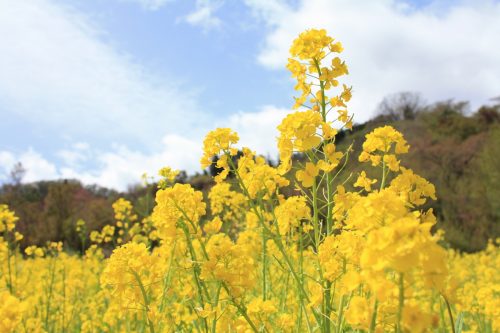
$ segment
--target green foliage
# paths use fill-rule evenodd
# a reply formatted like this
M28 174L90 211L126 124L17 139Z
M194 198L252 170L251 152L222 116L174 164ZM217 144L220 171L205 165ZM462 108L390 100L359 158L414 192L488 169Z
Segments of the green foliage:
M63 241L67 247L74 249L81 248L80 240L75 231L75 225L78 218L86 221L90 230L98 229L105 225L113 222L113 211L110 204L119 196L117 192L95 187L84 187L80 182L73 180L63 180L61 181L44 181L28 184L4 185L0 191L0 202L8 204L16 213L19 218L18 228L25 236L21 244L23 248L26 244L43 246L47 241Z
M411 146L410 151L403 164L424 177L436 186L438 201L429 204L434 210L439 220L438 226L446 231L445 237L451 247L466 251L476 251L485 247L488 239L494 239L500 236L500 172L500 106L485 106L475 113L467 116L467 103L448 101L429 106L416 113L413 119L401 119L388 122L402 132ZM382 122L388 123L387 115L382 115L366 123L364 127L353 128L351 133L344 134L337 139L341 150L354 139L352 157L356 158L361 150L361 144L365 135ZM354 160L346 169L356 172Z

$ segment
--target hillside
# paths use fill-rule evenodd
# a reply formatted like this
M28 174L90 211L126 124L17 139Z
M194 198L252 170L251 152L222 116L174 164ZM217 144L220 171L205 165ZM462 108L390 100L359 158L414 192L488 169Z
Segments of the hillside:
M418 110L411 117L394 119L384 115L357 127L338 142L340 146L346 146L354 141L354 157L359 153L365 134L379 126L390 124L402 132L410 145L410 151L403 159L403 166L410 168L434 184L437 192L437 201L430 204L439 220L439 226L446 232L445 237L452 247L470 251L475 251L484 247L488 239L500 237L500 121L499 106L482 107L476 112L466 116L467 103L444 102ZM345 169L353 171L357 167L355 162Z
M352 131L341 131L336 138L340 151L352 144L352 150L348 164L338 179L345 179L351 172L354 176L361 170L357 159L365 134L377 127L387 124L393 126L402 132L411 146L409 154L403 158L403 166L410 168L427 179L435 185L438 199L430 204L439 220L438 226L445 231L445 238L451 247L467 251L474 251L484 248L488 239L500 238L500 105L485 106L473 113L467 112L467 103L444 102L429 106L399 104L383 110L382 114L366 123L355 125ZM147 216L152 208L156 185L131 187L125 194L96 186L84 186L77 180L45 181L27 184L15 181L0 188L0 202L8 204L20 218L18 228L25 235L24 244L43 244L48 240L63 241L70 248L79 249L81 245L74 228L77 219L85 219L90 232L113 222L112 204L119 196L132 200L139 216ZM177 181L190 183L197 189L208 190L212 184L210 177L200 174L187 177L184 172ZM213 168L209 173L217 173ZM374 170L366 170L369 175Z

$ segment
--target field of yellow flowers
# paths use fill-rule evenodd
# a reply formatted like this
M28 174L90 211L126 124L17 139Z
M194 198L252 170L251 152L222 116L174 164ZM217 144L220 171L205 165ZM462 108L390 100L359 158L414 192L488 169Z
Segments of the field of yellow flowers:
M472 254L461 254L441 246L442 233L435 229L436 219L432 211L421 208L428 200L436 200L434 186L411 170L400 165L400 159L410 148L400 132L389 126L378 128L367 135L360 156L350 156L350 151L336 151L335 139L338 129L352 127L352 117L345 108L351 97L351 88L339 81L349 72L345 62L338 57L344 48L323 30L309 30L300 34L291 47L288 68L297 81L294 111L284 118L278 128L279 167L273 167L249 148L238 146L238 135L229 128L219 128L207 134L203 145L202 168L210 166L215 155L220 156L215 165L222 170L207 198L187 184L174 183L176 170L163 168L152 216L139 220L130 202L120 198L114 205L116 223L90 234L85 255L66 254L61 243L52 243L44 247L29 246L21 253L19 243L23 236L16 229L16 216L6 205L0 205L0 332L399 332L500 332L500 258L498 244L492 241L484 251ZM378 169L378 177L369 178L366 171L341 180L338 173L351 157ZM84 241L88 238L85 221L79 221L75 227ZM293 185L296 195L284 197L282 188ZM292 162L295 152L305 155L303 162ZM110 255L104 249L111 244L115 248Z

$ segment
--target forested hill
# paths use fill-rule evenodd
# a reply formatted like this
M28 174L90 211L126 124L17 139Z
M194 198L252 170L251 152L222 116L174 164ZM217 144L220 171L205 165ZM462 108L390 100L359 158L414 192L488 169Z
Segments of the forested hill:
M340 151L353 144L353 152L343 175L356 174L367 164L360 165L357 159L365 134L379 126L392 125L404 134L411 147L409 153L403 157L402 165L411 168L436 186L438 200L430 203L439 220L439 227L445 230L445 237L449 245L467 251L474 251L484 247L488 239L500 237L500 105L484 106L474 112L469 112L467 103L445 102L423 107L412 95L397 95L396 99L386 100L381 104L379 116L367 123L356 125L352 131L340 132L336 139ZM70 248L76 249L82 246L74 230L77 219L85 220L90 231L112 223L114 218L111 205L119 196L132 200L139 216L147 216L153 207L156 185L131 187L125 194L97 186L84 186L77 180L44 181L26 184L22 183L18 172L14 172L12 182L0 187L0 203L8 204L20 219L18 226L20 232L25 235L24 244L43 244L49 240L62 240ZM197 189L207 191L213 183L207 173L188 176L182 173L178 181L191 183ZM209 170L214 174L218 170Z
M383 110L385 114L357 127L353 132L348 133L339 141L339 145L347 145L354 141L354 157L359 152L365 135L376 127L386 124L390 124L402 132L410 145L410 152L402 157L402 165L412 169L435 185L438 199L430 204L439 220L439 227L445 230L445 237L451 246L465 250L472 251L483 248L488 240L500 237L500 105L484 106L472 114L467 111L467 103L444 102L435 105L413 109L402 107ZM353 161L348 168L355 171L359 164Z

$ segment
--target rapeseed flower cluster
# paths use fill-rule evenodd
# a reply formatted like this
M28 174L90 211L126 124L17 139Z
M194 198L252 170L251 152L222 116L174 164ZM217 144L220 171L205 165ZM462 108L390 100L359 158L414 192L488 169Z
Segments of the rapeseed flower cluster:
M339 128L350 128L352 119L347 110L352 90L339 80L348 73L347 65L338 57L343 46L321 30L312 29L300 34L291 47L288 66L297 82L296 88L300 93L292 113L285 117L279 127L280 166L274 167L248 147L238 147L238 134L226 127L209 132L203 144L202 168L213 165L222 170L206 196L189 185L174 182L178 172L167 167L160 170L161 179L151 216L139 217L131 202L121 198L113 204L116 222L90 234L89 247L79 256L66 253L61 243L27 247L22 255L18 244L22 236L16 229L17 216L4 205L0 205L0 332L341 332L500 332L500 259L498 241L492 241L483 252L463 254L442 247L442 232L436 230L436 218L432 210L423 208L428 201L436 199L434 185L402 165L400 157L410 149L402 134L393 127L384 126L367 134L362 153L355 157L367 167L356 176L341 180L340 173L350 156L350 150L339 151L335 141ZM74 225L84 245L87 233L85 221L81 220ZM301 154L302 158L292 163L294 154Z

